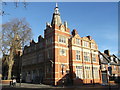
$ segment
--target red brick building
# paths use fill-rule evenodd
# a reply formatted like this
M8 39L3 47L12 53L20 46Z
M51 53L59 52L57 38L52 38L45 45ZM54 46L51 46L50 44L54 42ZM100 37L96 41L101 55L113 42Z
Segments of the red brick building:
M30 46L25 46L22 57L22 75L23 81L28 82L33 82L57 85L66 84L66 85L71 84L78 85L82 84L101 83L101 75L99 62L98 53L98 47L96 43L92 38L91 36L81 37L80 36L74 28L71 35L70 30L67 25L67 22L62 23L58 6L56 5L53 15L51 23L46 23L46 28L44 31L44 38L41 36L38 37L38 42L36 43L33 39L30 43Z
M99 54L100 64L101 70L102 84L108 84L110 80L110 82L113 81L111 82L116 83L120 82L119 79L120 81L120 62L119 58L114 55L115 54L111 55L109 50L105 50L104 53L101 53L99 50Z

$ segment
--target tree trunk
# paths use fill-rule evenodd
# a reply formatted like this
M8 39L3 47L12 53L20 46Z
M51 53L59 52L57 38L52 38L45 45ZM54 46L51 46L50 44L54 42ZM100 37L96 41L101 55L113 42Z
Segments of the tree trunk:
M9 65L8 68L8 80L12 79L11 78L12 69L12 65Z
M14 62L14 59L13 50L11 50L8 63L8 80L12 79L11 78L12 70Z

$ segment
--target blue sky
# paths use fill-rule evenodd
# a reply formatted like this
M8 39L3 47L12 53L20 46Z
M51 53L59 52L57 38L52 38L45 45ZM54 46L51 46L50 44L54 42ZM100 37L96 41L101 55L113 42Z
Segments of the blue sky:
M118 48L118 5L117 7L118 3L116 2L59 2L58 5L62 20L62 22L66 21L68 22L68 26L72 32L73 29L76 29L81 37L87 36L88 35L92 36L92 37L96 42L98 44L99 50L103 52L103 50L108 49L110 50L111 54L116 54L117 56ZM14 18L27 18L25 19L29 22L32 29L33 34L33 38L36 42L37 40L37 38L40 34L43 35L46 24L46 22L51 22L53 11L54 13L55 3L56 2L48 2L50 3L44 2L37 2L35 3L31 2L30 4L29 2L26 9L21 6L23 6L21 2L18 7L16 9L13 3L9 3L5 6L3 6L3 10L7 11L5 12L11 15L5 15L2 17L3 23L4 23Z

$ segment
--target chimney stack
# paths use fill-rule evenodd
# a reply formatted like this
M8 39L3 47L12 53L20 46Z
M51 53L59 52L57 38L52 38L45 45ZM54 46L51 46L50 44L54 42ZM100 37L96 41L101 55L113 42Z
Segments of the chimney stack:
M92 40L92 37L91 36L87 36L89 40Z
M104 50L104 53L108 55L109 57L110 55L110 51L108 50Z
M77 30L75 29L73 29L72 34L74 37L77 33L78 34Z
M41 42L43 39L44 38L40 35L38 38L38 42Z

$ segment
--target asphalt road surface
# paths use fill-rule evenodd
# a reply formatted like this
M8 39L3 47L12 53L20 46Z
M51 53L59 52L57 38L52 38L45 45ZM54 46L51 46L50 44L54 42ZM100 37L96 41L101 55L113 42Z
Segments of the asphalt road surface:
M2 89L3 90L120 90L120 85L115 86L117 85L108 86L96 85L89 85L75 86L67 86L61 87L63 86L59 87L61 86L57 87L48 85L40 84L31 84L23 83L22 82L21 87L19 83L17 83L16 87L11 87L8 85L1 85L3 86Z

